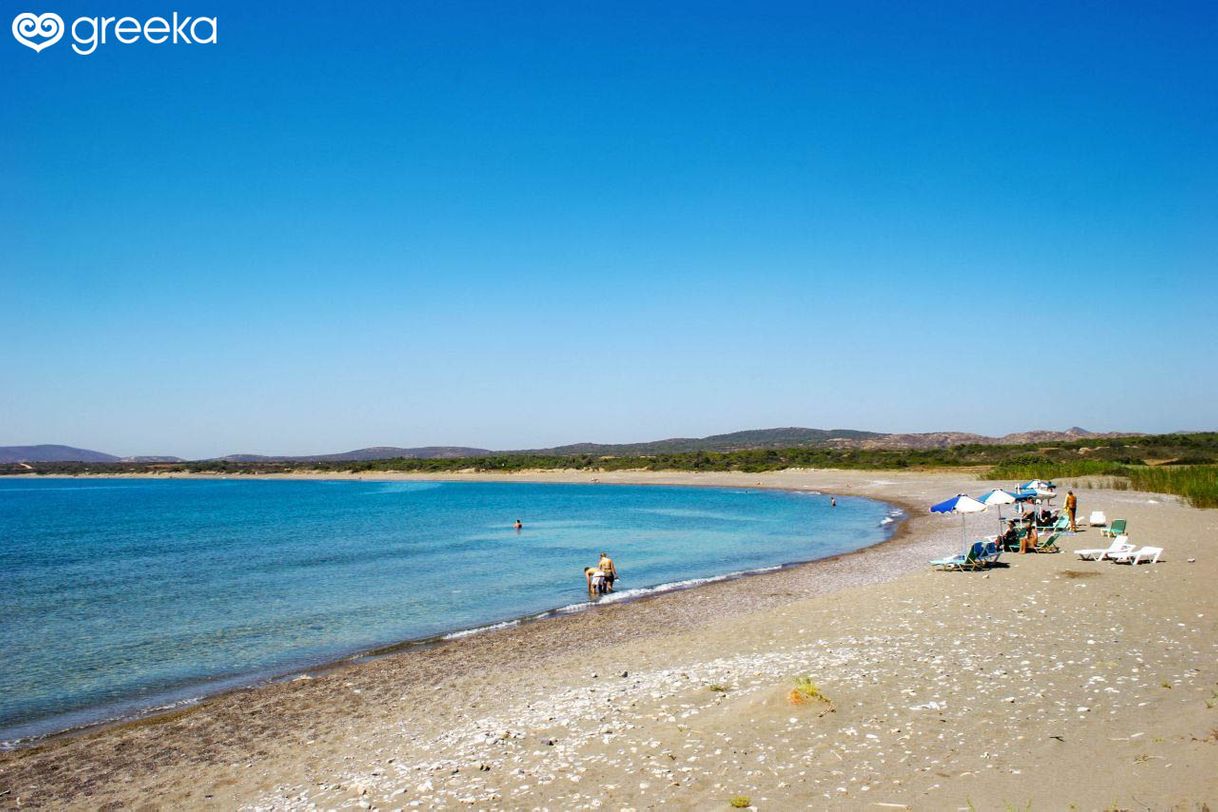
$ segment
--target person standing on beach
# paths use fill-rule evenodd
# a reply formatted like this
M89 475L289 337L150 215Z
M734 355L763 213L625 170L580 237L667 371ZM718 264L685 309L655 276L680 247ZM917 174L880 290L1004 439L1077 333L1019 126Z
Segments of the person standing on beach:
M1077 497L1072 490L1068 490L1067 496L1065 502L1065 507L1069 517L1070 532L1076 532Z
M598 567L604 577L607 591L613 591L617 575L616 567L613 561L609 556L607 552L600 552L600 559Z

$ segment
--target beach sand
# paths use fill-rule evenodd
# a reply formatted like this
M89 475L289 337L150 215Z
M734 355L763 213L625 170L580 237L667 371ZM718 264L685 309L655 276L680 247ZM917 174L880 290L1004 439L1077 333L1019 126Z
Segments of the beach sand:
M931 572L925 562L960 548L960 518L926 515L925 506L955 493L989 488L968 474L789 471L766 474L560 472L477 477L514 481L585 481L781 487L877 497L909 507L911 517L891 542L838 558L472 636L217 697L189 711L77 735L0 756L0 807L149 808L328 808L726 809L737 795L758 808L957 809L1189 809L1218 805L1218 511L1192 509L1169 495L1080 489L1080 515L1099 509L1129 520L1132 541L1165 547L1164 562L1136 567L1079 561L1070 550L1107 545L1096 529L1066 537L1061 555L1004 555L1004 566L977 573ZM790 692L797 677L809 676L828 700L792 704ZM993 533L997 519L990 513L969 518L971 530Z

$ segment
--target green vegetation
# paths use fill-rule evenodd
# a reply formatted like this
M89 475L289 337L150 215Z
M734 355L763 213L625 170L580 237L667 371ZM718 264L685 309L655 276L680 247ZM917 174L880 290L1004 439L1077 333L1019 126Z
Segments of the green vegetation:
M1218 465L1197 465L1184 467L1130 468L1126 474L1131 489L1151 492L1176 494L1184 497L1194 506L1211 508L1218 507ZM1119 486L1119 482L1113 484Z
M994 480L1026 481L1035 478L1054 480L1090 476L1124 476L1128 466L1121 463L1098 460L1052 461L1041 457L1039 462L1035 462L1018 459L997 465L985 472L984 478Z
M230 475L303 472L370 474L381 472L407 472L440 475L462 471L504 471L572 469L592 471L655 470L760 472L794 468L900 470L969 469L985 479L1014 482L1037 477L1055 479L1107 476L1104 486L1182 495L1197 507L1218 507L1218 432L1086 439L1049 445L1030 444L1016 445L968 444L930 448L864 448L841 444L849 440L827 441L824 445L787 448L763 448L729 451L693 451L622 456L591 453L503 453L461 458L404 458L358 461L253 461L209 460L175 463L71 462L0 465L0 475L30 473L57 475L191 473Z
M795 686L788 695L788 699L792 704L801 705L811 701L822 703L827 707L824 713L835 711L834 704L820 689L809 676L802 676L795 679Z
M751 802L748 796L739 795L731 798L729 801L730 807L743 809L751 807Z

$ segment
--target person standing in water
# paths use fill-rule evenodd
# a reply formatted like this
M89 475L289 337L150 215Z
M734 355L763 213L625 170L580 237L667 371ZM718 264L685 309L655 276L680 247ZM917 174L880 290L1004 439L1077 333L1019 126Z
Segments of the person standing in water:
M518 534L521 531L523 527L522 521L518 518L515 522L514 527Z
M607 552L600 552L600 560L597 566L604 578L607 591L613 591L615 582L618 574L614 563Z
M831 497L831 507L836 507L836 499L835 497Z

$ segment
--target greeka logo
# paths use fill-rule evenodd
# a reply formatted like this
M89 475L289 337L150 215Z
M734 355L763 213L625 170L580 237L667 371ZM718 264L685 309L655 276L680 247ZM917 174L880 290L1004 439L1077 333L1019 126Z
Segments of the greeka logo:
M142 40L152 44L216 44L218 40L218 18L184 16L175 11L169 17L155 16L142 21L134 17L80 17L74 20L68 30L72 40L72 50L80 55L91 55L98 47L115 42L128 46ZM59 14L23 12L15 17L12 24L13 37L19 42L37 53L57 43L65 33L65 23Z
M13 20L12 29L13 34L17 41L38 52L58 42L64 33L64 24L62 19L59 15L52 13L36 14L25 12L17 15ZM36 41L31 37L41 37L42 41Z

